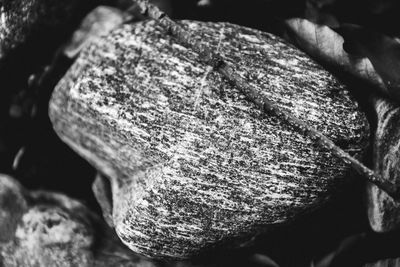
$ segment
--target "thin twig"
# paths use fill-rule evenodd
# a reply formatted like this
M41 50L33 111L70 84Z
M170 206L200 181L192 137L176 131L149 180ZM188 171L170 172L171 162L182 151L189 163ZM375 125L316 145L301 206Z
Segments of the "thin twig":
M334 144L331 140L315 129L296 117L280 108L264 96L260 95L255 88L251 86L242 78L238 75L233 66L224 61L220 55L212 51L206 46L200 43L193 38L190 32L185 29L171 19L157 7L146 0L133 0L137 5L143 15L148 16L156 21L161 25L181 43L198 54L198 60L211 66L222 75L231 83L235 86L251 101L260 109L267 113L273 114L283 121L294 127L300 132L304 134L324 148L330 151L335 155L353 168L361 175L387 193L395 199L400 199L400 189L393 183L384 179L339 147Z

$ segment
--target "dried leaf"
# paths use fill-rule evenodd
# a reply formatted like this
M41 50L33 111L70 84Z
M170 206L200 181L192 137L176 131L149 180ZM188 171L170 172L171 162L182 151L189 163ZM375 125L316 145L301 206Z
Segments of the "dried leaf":
M287 27L287 38L294 43L317 60L329 66L342 70L355 76L373 85L386 94L390 94L382 78L377 72L370 59L366 57L362 57L349 54L343 48L344 38L336 32L326 26L318 25L305 19L295 18L286 21L285 23Z
M400 107L384 99L375 99L374 104L377 115L377 128L374 138L373 149L374 171L379 174L385 179L398 184L400 180L400 171L399 167L400 161L400 129L398 126L400 122ZM367 184L367 206L369 221L373 230L379 232L385 232L393 230L400 226L400 203L396 202L384 192L373 185Z
M305 12L305 18L314 23L328 26L332 28L335 28L339 26L339 23L335 16L331 14L324 11L324 7L327 5L329 6L331 3L328 2L324 3L321 1L308 0L305 4L306 7Z
M370 60L376 71L380 76L385 84L389 94L397 99L400 99L400 43L395 39L377 32L356 25L346 24L340 27L338 31L344 38L344 49L349 53L356 56L366 57Z

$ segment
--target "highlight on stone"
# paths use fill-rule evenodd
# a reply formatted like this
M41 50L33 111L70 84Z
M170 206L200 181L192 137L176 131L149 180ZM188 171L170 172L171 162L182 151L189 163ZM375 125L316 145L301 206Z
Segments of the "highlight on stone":
M351 168L277 118L264 114L219 75L197 61L195 54L178 43L152 21L125 25L83 51L75 63L56 87L50 102L49 114L58 136L111 180L111 216L116 232L124 243L134 251L154 258L186 258L220 246L240 246L276 225L289 222L299 214L313 209L341 190L351 174ZM268 96L282 108L305 120L334 140L339 140L344 148L355 156L360 156L365 148L368 135L368 123L343 85L304 54L275 36L232 24L182 21L183 26L196 33L199 42L207 43L211 49L221 51L225 60L237 64L237 71L262 94Z

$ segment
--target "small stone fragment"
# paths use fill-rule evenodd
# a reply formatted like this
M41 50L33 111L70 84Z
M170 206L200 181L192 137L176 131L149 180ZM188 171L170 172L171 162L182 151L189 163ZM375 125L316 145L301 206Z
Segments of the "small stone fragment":
M374 168L375 172L385 179L397 184L400 182L400 130L400 107L389 101L381 98L374 101L378 124L374 138L373 153ZM367 202L369 222L373 230L377 232L387 232L395 229L400 226L400 203L395 201L386 193L373 184L367 183Z
M82 49L85 46L97 40L102 36L107 34L113 29L117 27L127 20L131 17L129 14L125 13L118 9L110 7L104 6L99 6L92 11L85 17L80 26L73 34L70 41L68 42L63 50L64 54L70 58L74 58Z
M105 226L103 222L83 205L77 201L60 194L42 191L30 192L25 191L17 181L7 175L0 175L0 266L14 267L54 266L87 267L99 266L144 267L152 267L156 265L150 261L141 258L122 245L111 229Z
M135 252L155 258L186 258L213 249L240 246L274 226L291 221L305 212L319 206L341 189L352 170L340 160L275 117L261 112L236 89L208 67L198 62L196 54L178 43L153 21L124 25L81 52L75 63L56 87L50 103L49 114L56 131L61 138L111 180L112 204L102 205L112 209L113 224L121 240ZM369 128L365 117L344 86L303 53L273 35L231 24L182 21L182 25L191 31L196 39L222 55L226 61L236 66L238 74L283 109L289 111L323 133L353 155L360 155L366 146Z

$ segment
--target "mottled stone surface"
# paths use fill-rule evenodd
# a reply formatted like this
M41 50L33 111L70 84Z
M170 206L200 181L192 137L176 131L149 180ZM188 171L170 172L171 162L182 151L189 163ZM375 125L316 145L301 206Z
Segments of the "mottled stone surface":
M82 204L61 194L40 191L28 192L22 188L20 184L11 177L0 174L0 266L14 267L59 266L82 267L105 266L152 267L156 265L150 261L145 260L134 254L122 244L110 228L106 227L103 222Z
M351 170L332 155L276 118L262 113L233 87L208 67L197 62L196 55L179 44L151 21L124 26L82 52L76 62L54 90L49 111L55 130L62 139L110 179L112 196L112 215L115 229L122 241L134 251L151 257L184 258L217 247L241 245L274 225L289 222L302 212L312 210L338 191ZM227 61L236 65L240 75L282 108L288 110L322 132L354 156L362 152L368 136L368 124L344 86L304 54L273 35L226 23L203 23L186 21L182 23L193 32L198 40L219 51Z
M25 42L27 38L39 33L41 36L45 36L45 32L54 33L57 29L62 31L68 28L68 24L80 19L90 7L93 7L95 3L101 1L91 0L68 0L64 1L52 0L0 0L0 58L9 51ZM52 42L55 36L51 35L42 42Z
M395 183L400 183L400 127L400 108L399 106L384 99L375 99L375 107L377 114L377 119L378 123L374 139L373 150L374 169L376 173L380 174L383 178ZM395 201L386 193L381 190L373 184L367 184L367 202L369 222L373 230L379 232L386 232L394 229L400 227L400 203Z

